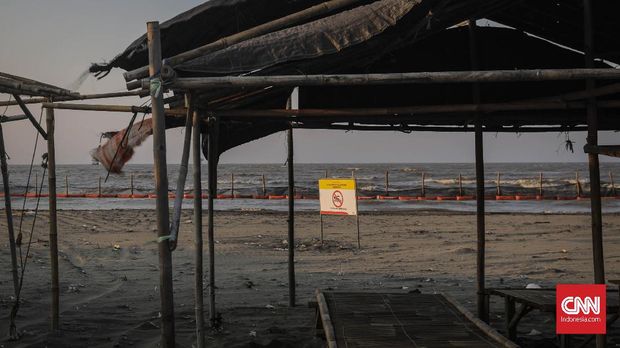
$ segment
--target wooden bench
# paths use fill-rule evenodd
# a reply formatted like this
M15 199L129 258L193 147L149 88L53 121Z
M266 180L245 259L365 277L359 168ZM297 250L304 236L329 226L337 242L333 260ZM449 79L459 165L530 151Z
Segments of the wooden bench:
M550 313L555 317L556 309L556 293L555 289L489 289L490 295L496 295L504 298L505 306L505 329L507 337L512 340L515 340L517 336L517 327L521 319L530 312L537 309L541 312ZM616 290L608 290L608 294L614 294L611 296L607 295L607 307L608 319L607 326L618 320L619 302L619 298ZM561 345L564 347L569 345L568 341L568 337L560 337ZM520 306L517 310L517 304Z

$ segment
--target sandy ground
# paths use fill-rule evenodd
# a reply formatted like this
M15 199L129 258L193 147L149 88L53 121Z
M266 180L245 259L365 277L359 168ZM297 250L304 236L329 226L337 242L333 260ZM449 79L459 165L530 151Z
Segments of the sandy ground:
M238 212L218 212L216 216L216 274L217 310L222 319L222 329L208 332L209 347L321 347L323 342L314 337L315 312L306 305L316 288L346 290L447 292L473 311L475 287L475 215L432 212L375 213L361 217L362 250L356 248L354 218L325 217L325 247L318 245L319 219L316 214L297 214L296 221L298 308L288 309L287 284L286 215L278 213ZM62 334L55 336L47 335L49 304L49 261L46 211L38 217L25 279L18 325L24 336L17 342L7 342L8 320L13 294L4 210L0 214L0 347L156 347L159 333L158 310L159 306L157 246L155 240L155 217L153 211L59 211L59 237ZM524 287L531 282L550 287L559 282L592 282L592 270L589 217L585 215L524 215L503 214L487 216L487 285ZM178 347L191 347L194 340L193 247L191 211L186 211L182 218L180 243L173 260ZM520 343L529 347L548 347L554 344L553 317L533 312L524 319L520 329ZM620 279L620 215L607 215L604 220L606 271L609 279ZM501 332L503 303L496 299L492 305L492 324ZM620 346L620 324L616 323L610 332L611 346ZM23 230L30 230L34 215L26 213ZM209 306L205 292L205 312ZM205 244L205 271L207 259Z

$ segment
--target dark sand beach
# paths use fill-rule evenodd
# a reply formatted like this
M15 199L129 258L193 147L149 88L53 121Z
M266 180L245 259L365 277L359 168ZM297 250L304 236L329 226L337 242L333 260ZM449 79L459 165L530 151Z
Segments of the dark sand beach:
M216 279L217 309L222 321L222 329L208 332L207 341L212 347L321 347L323 342L314 336L315 310L307 306L315 289L409 292L418 290L423 293L446 292L471 310L475 311L475 215L434 212L375 213L361 216L362 250L356 248L354 219L325 217L325 246L319 246L318 214L303 213L297 214L296 257L298 308L288 309L286 222L286 214L261 212L217 212L216 217ZM0 266L3 271L0 280L0 347L153 347L159 344L159 306L157 246L155 240L155 216L153 211L131 210L107 211L59 211L59 233L62 334L55 337L47 335L49 307L49 256L47 248L47 212L39 215L24 284L23 299L17 323L24 336L19 342L6 342L12 295L8 242L5 234L0 235ZM557 283L592 282L592 270L589 216L579 215L490 214L487 221L487 286L523 287L531 283L551 287ZM191 347L194 340L193 241L191 210L183 212L179 248L173 253L177 340L179 347ZM553 316L534 312L524 318L519 328L519 343L527 347L546 347L554 344ZM620 279L620 215L607 215L604 219L606 270L609 279ZM492 324L502 332L503 302L495 298L492 304ZM616 323L609 335L613 346L620 343L620 329ZM34 215L26 213L23 227L29 229ZM5 231L6 221L2 215L0 225ZM208 298L205 292L205 311L208 307ZM205 272L205 290L209 278Z

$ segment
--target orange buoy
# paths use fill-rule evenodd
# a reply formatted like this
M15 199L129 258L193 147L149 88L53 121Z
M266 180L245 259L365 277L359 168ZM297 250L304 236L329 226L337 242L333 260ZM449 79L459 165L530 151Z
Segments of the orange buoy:
M247 199L252 198L252 195L235 194L234 197L236 199Z
M457 201L474 200L475 198L475 196L474 196L468 195L470 196L457 196L456 199Z
M150 199L154 199L158 197L157 196L156 194L148 194L148 198Z
M285 199L288 197L285 195L269 195L268 198L270 200L276 200Z
M131 198L136 199L142 199L149 198L148 195L149 194L135 194L131 195Z
M116 198L127 199L132 198L132 194L118 194L117 193Z
M255 199L268 199L269 197L270 196L260 195L253 195L252 198Z
M416 196L398 196L398 199L401 201L411 201L418 200L418 197Z
M85 194L84 197L87 198L100 198L100 195L96 193L94 194Z
M225 194L219 194L215 197L218 199L232 199L233 197L233 195Z
M418 197L417 196L417 200L426 201L432 201L436 200L436 197L432 196L427 197L427 196L422 197L422 196Z
M456 196L437 196L436 199L438 201L447 201L456 200Z
M357 200L373 200L377 198L374 196L359 196L358 195Z
M378 195L377 198L379 200L398 200L398 196L390 196L382 195Z
M561 201L570 200L575 200L578 198L575 196L558 196L557 195L556 200L563 200Z
M515 198L515 200L521 201L522 200L537 200L537 197L539 196L531 195L516 195Z
M514 200L517 198L514 196L500 195L496 195L495 200Z

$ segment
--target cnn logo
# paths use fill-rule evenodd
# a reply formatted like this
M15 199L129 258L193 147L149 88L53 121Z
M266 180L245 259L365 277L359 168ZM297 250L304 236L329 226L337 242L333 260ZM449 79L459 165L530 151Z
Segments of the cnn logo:
M581 313L587 315L591 313L591 312L597 315L600 314L600 305L601 299L597 296L593 298L591 297L585 297L585 298L569 296L563 299L561 303L561 307L563 312L570 315L576 315Z
M558 284L556 287L556 334L606 334L606 286L598 284Z

